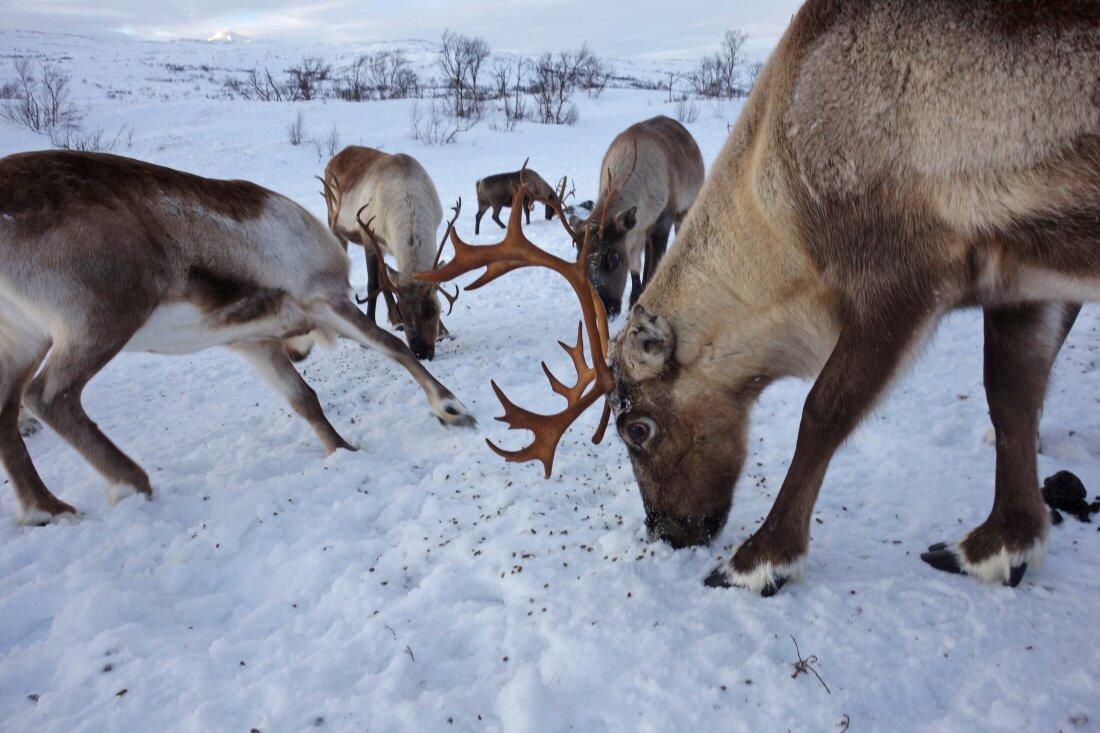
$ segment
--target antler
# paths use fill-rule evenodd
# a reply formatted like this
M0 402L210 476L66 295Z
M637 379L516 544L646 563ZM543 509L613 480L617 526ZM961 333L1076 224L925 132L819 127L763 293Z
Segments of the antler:
M448 236L454 229L455 224L460 214L462 203L460 196L452 208L454 215L449 221L439 245L432 267L433 270L439 268L441 258ZM459 289L457 286L453 296L445 289L440 284L436 283L436 287L440 294L448 301L449 305L447 315L450 315L459 296Z
M515 189L506 233L503 241L494 245L475 246L464 243L452 229L451 238L456 254L450 262L429 272L416 274L419 279L439 283L481 268L486 270L467 290L475 290L511 271L525 267L545 267L562 275L572 287L580 303L583 320L578 326L578 339L575 347L558 342L570 356L577 372L577 380L573 386L564 385L543 362L543 367L553 391L566 399L568 405L561 412L550 415L538 414L515 405L493 380L492 387L504 409L504 415L498 419L514 430L530 430L535 438L528 446L516 451L505 450L487 440L490 449L510 462L541 461L547 478L551 475L556 448L563 434L578 417L614 387L614 379L607 364L608 330L606 315L602 303L589 282L585 271L589 242L586 235L575 262L568 262L538 247L523 234L521 222L523 198L525 194L554 209L567 233L576 241L576 235L563 214L561 200L553 201L528 190L523 180L524 168L521 172L521 185ZM610 405L605 402L599 426L592 440L596 444L602 441L610 415ZM585 333L593 360L591 368L585 361Z
M379 266L379 283L376 290L370 292L366 298L362 299L356 296L357 303L361 305L367 302L381 292L395 293L395 289L391 275L397 275L395 271L386 263L381 246L371 226L375 218L373 215L368 221L364 222L361 215L369 206L369 202L359 209L356 214L356 220L368 238L374 250Z

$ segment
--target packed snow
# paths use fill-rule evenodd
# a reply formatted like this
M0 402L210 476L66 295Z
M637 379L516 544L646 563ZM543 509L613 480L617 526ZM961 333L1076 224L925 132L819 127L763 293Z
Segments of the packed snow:
M579 310L565 283L550 272L524 270L461 298L446 324L456 338L442 343L430 369L478 415L477 430L445 430L429 415L423 394L401 368L349 343L314 353L301 369L338 429L361 449L326 457L310 429L234 355L221 349L184 357L123 354L90 383L84 404L103 430L150 472L156 496L108 505L104 481L51 431L27 440L45 482L84 516L43 527L19 527L10 486L0 487L0 731L612 730L1096 730L1100 722L1100 532L1070 517L1051 531L1047 561L1013 590L936 572L917 558L929 543L957 538L984 519L992 501L994 455L982 385L981 313L964 311L947 319L921 360L834 460L818 503L806 578L769 599L703 587L702 579L765 516L791 456L806 383L786 381L767 391L754 414L751 454L728 525L713 547L677 551L645 541L642 506L624 448L613 435L597 447L589 442L599 411L584 416L564 438L548 482L537 464L507 465L486 449L484 437L514 448L526 439L492 419L501 412L488 381L495 377L517 403L539 409L556 405L538 365L540 358L569 373L555 340L574 335ZM212 177L249 179L294 198L323 218L317 181L328 154L287 143L286 127L301 110L309 136L338 130L343 141L411 153L431 172L446 209L459 195L466 201L458 231L470 241L489 243L499 234L492 222L473 237L473 183L481 176L529 164L549 180L574 177L579 199L595 198L600 157L615 133L634 121L674 111L666 92L611 88L597 99L579 98L580 122L571 128L524 123L513 133L494 132L484 123L443 147L425 147L407 137L411 101L266 103L227 100L217 84L224 71L300 57L303 49L269 43L110 43L69 36L0 31L0 81L12 56L34 54L69 70L88 125L132 128L130 144L116 152ZM1100 309L1086 306L1057 364L1042 424L1041 474L1070 469L1100 495ZM692 130L709 163L718 153L739 105L704 103ZM49 146L43 136L0 126L0 155ZM560 225L539 217L528 234L560 255L572 251ZM360 250L352 249L353 284L366 286ZM410 54L427 64L427 44L409 43ZM358 49L339 47L328 54L349 59Z

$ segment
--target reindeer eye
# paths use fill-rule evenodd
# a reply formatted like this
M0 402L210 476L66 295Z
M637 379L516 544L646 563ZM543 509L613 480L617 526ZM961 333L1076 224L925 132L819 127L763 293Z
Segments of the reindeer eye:
M647 418L630 421L625 427L624 432L626 441L635 448L639 449L643 448L655 432L655 426L651 420Z
M619 253L615 250L610 250L605 257L605 266L607 270L614 270L619 264L621 260Z

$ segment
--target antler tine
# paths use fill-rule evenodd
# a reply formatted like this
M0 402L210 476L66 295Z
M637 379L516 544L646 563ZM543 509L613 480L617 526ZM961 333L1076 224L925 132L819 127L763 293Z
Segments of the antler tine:
M371 226L376 217L372 216L368 221L363 221L362 214L370 206L369 202L361 207L356 214L356 220L370 241L379 264L379 291L396 292L390 275L393 271L384 258L384 253L375 233Z
M484 272L466 290L477 289L515 269L536 266L554 270L568 281L579 301L583 318L578 327L577 343L573 346L558 342L570 357L577 375L576 382L570 387L558 379L544 363L543 368L553 392L565 398L567 405L562 411L551 415L544 415L524 409L511 402L495 381L491 384L505 412L499 419L512 430L526 430L535 434L532 442L520 450L508 451L487 440L492 450L510 462L540 461L547 478L551 475L556 448L565 432L579 416L614 387L614 379L607 364L608 332L606 316L602 303L587 279L584 256L588 247L588 235L581 246L581 254L576 261L568 262L542 249L529 240L522 232L522 204L525 194L550 207L557 213L564 229L576 241L576 234L566 220L561 202L527 191L524 179L526 163L520 172L520 184L514 192L507 229L503 240L497 244L477 246L464 243L453 228L449 234L456 253L450 262L427 273L420 273L416 276L424 281L439 283L484 267ZM610 406L606 402L593 442L602 441L610 416ZM592 366L585 361L585 336L592 356Z
M442 253L449 235L453 229L459 217L461 211L462 201L460 196L452 208L454 215L449 221L439 245L433 263L433 269L439 268Z

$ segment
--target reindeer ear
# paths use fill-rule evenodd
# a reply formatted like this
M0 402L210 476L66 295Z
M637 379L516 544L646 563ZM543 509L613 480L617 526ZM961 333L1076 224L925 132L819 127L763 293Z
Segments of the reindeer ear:
M636 225L636 219L637 207L633 207L619 214L616 218L616 224L619 229L625 232L633 229Z
M640 306L635 306L632 310L626 327L619 338L619 351L620 367L625 369L627 375L636 381L643 381L657 376L664 372L670 363L675 347L675 333L670 323L662 316L650 313Z

